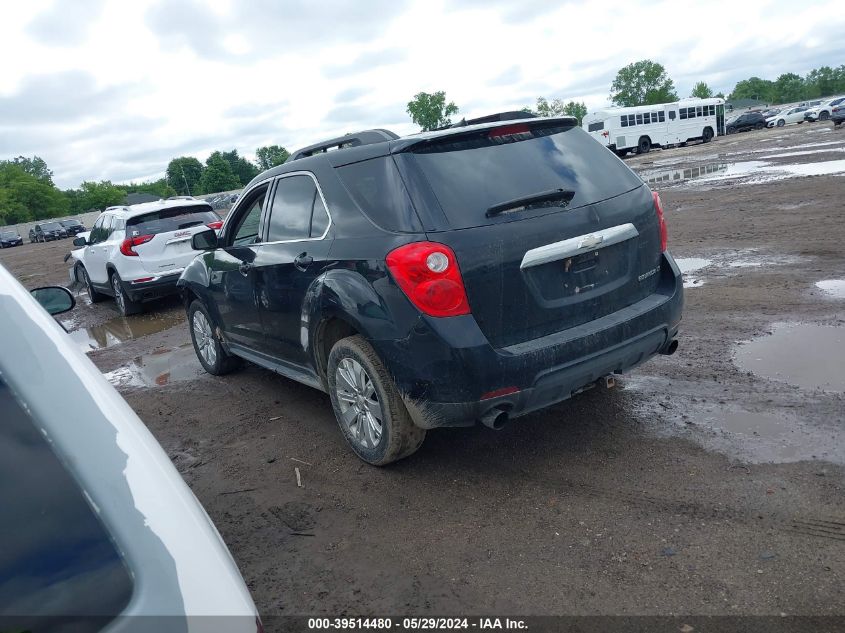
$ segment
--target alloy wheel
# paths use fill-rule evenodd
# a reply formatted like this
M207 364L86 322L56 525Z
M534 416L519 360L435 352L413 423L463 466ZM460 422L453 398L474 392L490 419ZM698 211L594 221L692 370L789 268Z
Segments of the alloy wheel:
M351 358L344 358L337 366L335 378L335 391L341 414L341 420L349 432L349 437L362 448L369 449L375 448L380 442L383 432L383 412L372 380L360 363Z
M198 352L201 356L208 366L214 366L217 358L217 354L212 329L208 320L202 311L195 310L192 320L192 325L196 347Z
M115 273L112 277L112 285L114 292L115 300L119 309L121 314L125 314L126 309L125 304L125 300L122 289L120 281Z

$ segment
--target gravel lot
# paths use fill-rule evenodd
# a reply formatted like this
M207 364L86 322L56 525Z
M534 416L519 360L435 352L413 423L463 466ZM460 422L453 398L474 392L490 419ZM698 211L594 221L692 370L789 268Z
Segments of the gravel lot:
M688 272L685 312L677 355L653 359L610 390L596 389L495 432L482 427L432 432L417 455L383 470L364 465L345 447L326 395L255 367L219 379L200 372L178 300L153 303L149 314L121 320L109 302L93 306L84 301L64 321L79 344L112 380L161 442L218 527L238 563L262 614L564 614L845 615L845 346L845 249L845 175L845 132L821 122L740 134L697 145L628 158L626 163L661 192L669 225L671 251ZM0 260L28 287L67 281L68 240L0 251ZM294 469L300 469L303 487L297 487Z

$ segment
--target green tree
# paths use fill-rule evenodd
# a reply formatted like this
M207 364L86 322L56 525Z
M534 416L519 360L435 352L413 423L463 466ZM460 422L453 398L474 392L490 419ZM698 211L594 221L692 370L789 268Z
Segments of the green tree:
M6 222L15 222L56 217L65 215L69 207L69 202L55 186L46 182L25 170L20 164L13 161L1 161L0 166L0 216L6 217Z
M725 97L724 93L720 91L721 92L716 93L714 96L721 99L725 99Z
M804 81L807 91L807 97L812 98L827 96L832 95L837 91L836 72L830 66L824 66L817 69L814 69L807 74Z
M697 98L704 99L713 97L713 92L711 88L703 81L698 81L695 85L692 91L691 96Z
M446 96L444 91L439 91L432 94L423 92L416 94L412 101L408 102L406 112L410 115L413 122L421 127L423 132L451 125L451 115L459 113L459 108L452 102L446 103Z
M166 169L166 182L180 195L191 195L195 193L199 193L196 188L200 181L203 171L203 165L199 160L193 157L179 157L171 160Z
M773 82L756 77L752 77L748 79L739 81L732 92L729 96L729 100L748 99L753 99L766 102L771 102L775 101L775 92Z
M564 107L563 113L566 115L575 117L580 125L584 116L587 114L587 108L585 102L579 102L569 101Z
M10 162L17 165L27 173L52 186L54 184L52 178L54 173L47 166L44 160L37 156L30 158L22 156L18 156Z
M258 166L261 171L267 170L284 163L290 155L288 151L284 147L277 145L258 147L256 150L256 157L258 162Z
M177 195L177 191L172 187L168 183L165 177L154 181L126 184L120 186L125 190L127 194L132 193L146 193L164 198Z
M111 181L104 180L99 182L87 181L82 182L79 188L76 197L76 202L80 211L84 211L92 209L103 210L110 206L120 205L125 202L126 194L126 190L113 184Z
M648 105L675 101L678 99L673 82L668 76L665 69L661 64L648 60L642 60L628 65L619 70L611 86L610 98L614 104L627 107L639 105Z
M805 95L805 87L803 79L795 73L786 73L779 76L774 84L775 96L775 100L780 103L785 103L802 100Z
M239 179L232 170L231 166L223 157L220 151L215 151L209 157L206 162L206 166L202 173L202 176L198 184L199 193L210 194L238 189L241 185Z
M251 162L240 156L235 148L229 152L221 152L222 158L228 162L233 172L237 177L242 187L248 184L259 172L258 168Z

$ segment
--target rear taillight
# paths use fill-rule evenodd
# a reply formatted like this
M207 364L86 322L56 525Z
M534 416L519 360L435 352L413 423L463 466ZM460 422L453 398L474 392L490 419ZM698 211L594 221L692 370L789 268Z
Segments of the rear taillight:
M395 281L414 305L425 314L436 317L448 317L469 314L470 309L465 289L454 252L449 247L442 244L429 242L416 242L398 248L389 253L386 258L386 264Z
M138 256L139 254L134 251L134 247L148 242L153 239L154 235L146 235L125 239L120 246L120 252L125 256Z
M665 252L667 250L668 242L668 235L667 228L661 200L657 192L652 192L655 210L658 222L661 252Z
M207 227L215 230L219 230L223 225L223 220L220 220L216 221L210 222L206 224Z
M510 125L502 126L494 128L488 132L488 138L494 138L529 133L531 128L525 124L512 124Z

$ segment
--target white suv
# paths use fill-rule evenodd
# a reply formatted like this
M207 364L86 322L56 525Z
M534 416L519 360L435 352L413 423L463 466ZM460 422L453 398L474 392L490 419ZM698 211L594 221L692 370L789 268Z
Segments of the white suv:
M219 229L223 223L209 203L191 198L178 198L121 207L109 207L97 218L89 234L80 234L74 241L74 246L79 247L71 253L74 263L70 271L70 280L85 283L91 302L98 302L112 295L122 315L130 315L140 311L143 302L177 292L176 283L183 269L198 253L192 249L191 241L193 234L208 228Z

